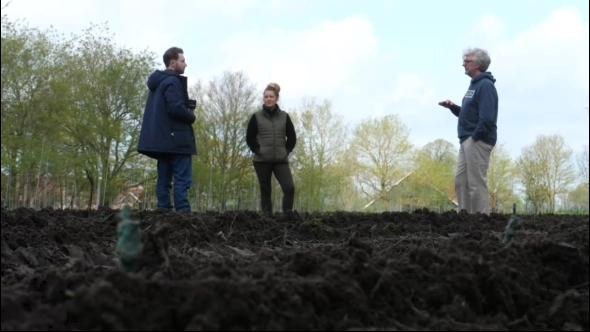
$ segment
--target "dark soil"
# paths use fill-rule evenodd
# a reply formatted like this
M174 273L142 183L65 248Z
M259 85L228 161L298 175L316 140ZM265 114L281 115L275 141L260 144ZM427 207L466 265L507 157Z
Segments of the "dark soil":
M540 329L588 330L589 302L589 237L587 216L527 216L509 244L500 242L510 215L475 216L453 213L437 214L429 212L368 214L350 213L306 214L297 220L281 217L265 217L253 212L190 214L135 212L134 218L141 221L144 248L138 272L126 273L119 269L115 252L118 211L104 210L90 212L76 211L18 209L1 212L1 330L81 330L100 329L178 330L190 329L249 330L319 329L336 330L536 330Z

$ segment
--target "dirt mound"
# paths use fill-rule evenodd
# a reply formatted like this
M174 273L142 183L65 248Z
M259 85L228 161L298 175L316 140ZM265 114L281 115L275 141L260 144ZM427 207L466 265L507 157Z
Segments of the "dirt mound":
M224 329L308 329L415 330L420 329L475 330L588 329L588 217L550 215L526 218L508 245L501 242L508 215L489 216L431 212L366 214L356 213L303 214L295 220L281 216L267 217L254 212L184 214L136 211L134 218L141 221L143 249L137 273L120 272L115 252L118 211L102 210L94 212L20 209L2 212L1 323L3 330L71 329Z

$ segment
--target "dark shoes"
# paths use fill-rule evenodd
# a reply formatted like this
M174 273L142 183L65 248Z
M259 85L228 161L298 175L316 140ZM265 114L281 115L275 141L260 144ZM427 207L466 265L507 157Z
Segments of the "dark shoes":
M295 210L289 210L281 213L277 213L273 214L272 212L266 211L262 211L260 212L260 216L269 218L273 218L278 221L302 221L305 219Z
M303 221L303 219L300 215L296 210L289 210L283 212L279 219L285 221Z

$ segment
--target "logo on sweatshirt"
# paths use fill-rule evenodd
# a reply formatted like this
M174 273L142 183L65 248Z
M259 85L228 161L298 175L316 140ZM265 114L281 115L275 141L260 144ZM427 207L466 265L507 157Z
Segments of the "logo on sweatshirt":
M467 90L466 94L465 94L464 98L472 98L474 94L475 90Z

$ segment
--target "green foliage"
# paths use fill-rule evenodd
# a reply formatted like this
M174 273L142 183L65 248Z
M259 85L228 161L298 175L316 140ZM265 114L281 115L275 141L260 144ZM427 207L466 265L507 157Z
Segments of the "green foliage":
M488 187L490 198L491 211L506 213L510 212L514 203L520 205L520 199L515 195L514 188L516 184L516 180L517 170L514 163L507 152L501 144L494 147L494 148L490 157L490 163L488 171Z
M441 139L438 139L427 144L417 153L414 161L415 167L414 175L409 179L411 191L415 191L412 200L403 204L415 207L425 207L435 211L453 209L455 199L454 182L457 152L452 143ZM413 190L413 188L419 189L421 190Z
M575 212L588 214L589 210L589 199L590 201L589 192L589 186L587 182L586 183L582 183L578 185L575 189L568 193L567 206L568 210Z
M44 179L49 179L53 190L60 190L62 207L64 203L65 188L56 189L66 178L75 184L71 194L81 194L82 181L87 181L88 196L92 198L95 191L99 193L89 204L101 205L107 204L119 190L114 184L119 184L127 162L137 156L135 152L146 90L144 82L153 65L153 55L145 53L137 54L115 45L106 28L93 25L81 35L65 40L50 31L44 32L11 22L3 15L2 20L2 172L7 175L8 183L3 185L4 203L10 206L41 206L48 203L41 200L36 196Z
M532 146L525 147L518 161L521 180L525 189L526 199L532 206L534 213L549 212L555 212L556 202L556 196L567 193L574 180L574 174L570 160L572 155L571 149L565 145L564 138L558 135L546 136L540 135Z
M332 110L331 104L327 101L319 104L313 99L303 100L302 108L297 112L291 114L298 135L297 142L292 161L298 196L297 205L300 210L311 211L339 210L345 208L345 189L352 179L346 167L343 156L346 152L347 142L346 129L341 121Z
M411 171L411 154L412 146L409 141L409 131L397 115L389 115L382 118L367 120L359 124L355 131L352 146L352 150L356 158L355 162L357 178L360 189L369 199L378 200L387 199L388 194L398 182Z

